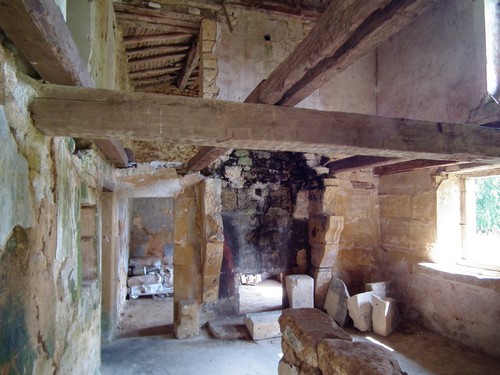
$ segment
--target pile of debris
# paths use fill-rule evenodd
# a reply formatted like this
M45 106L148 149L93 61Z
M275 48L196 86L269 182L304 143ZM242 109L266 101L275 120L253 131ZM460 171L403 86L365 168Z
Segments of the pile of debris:
M168 262L163 262L159 257L132 257L129 261L128 279L127 281L129 298L136 299L141 296L152 296L165 297L172 294L174 290L173 285L173 269Z
M343 281L334 277L330 284L325 301L324 308L331 317L341 326L345 326L348 321L348 313L353 322L355 328L363 332L372 330L377 334L383 336L388 336L396 329L398 321L397 303L394 299L387 296L390 284L386 281L365 284L365 288L366 292L357 294L351 297Z

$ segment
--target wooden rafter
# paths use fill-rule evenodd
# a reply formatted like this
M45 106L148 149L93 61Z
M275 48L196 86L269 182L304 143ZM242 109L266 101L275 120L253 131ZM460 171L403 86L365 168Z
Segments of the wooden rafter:
M125 36L123 42L125 46L133 44L144 43L157 43L161 42L164 43L181 40L187 39L192 37L192 35L187 33L181 33L175 32L177 33L170 33L154 35L127 36Z
M350 0L332 0L322 16L306 37L282 63L270 75L259 89L259 102L269 104L275 104L293 107L337 74L374 49L385 40L398 32L419 15L436 0L372 0L368 1Z
M170 73L176 72L182 69L182 66L179 64L173 66L164 68L151 69L147 69L142 71L137 71L129 73L129 77L132 79L136 79L148 77L152 77L159 76Z
M392 164L376 167L373 171L375 175L384 175L400 173L415 170L433 167L441 167L453 165L457 164L457 161L443 160L437 160L415 159L416 160L411 160Z
M60 10L54 0L0 0L0 27L34 68L42 79L54 83L66 85L76 85L88 87L95 87L92 78L80 56L78 50ZM119 140L98 140L94 142L108 159L120 167L126 167L129 161Z
M500 162L500 130L461 124L453 124L391 118L370 115L322 111L266 105L228 102L205 99L151 94L117 92L104 90L52 85L44 85L39 91L39 97L34 99L31 109L35 127L47 135L64 136L114 138L124 136L131 139L156 140L217 147L324 153L336 153L417 159L468 161L494 163Z
M192 35L198 35L198 29L171 25L156 22L152 22L140 21L132 19L125 18L118 16L119 23L123 27L140 27L157 30L166 33L175 33L173 32L182 33L186 33Z
M325 167L329 168L329 173L333 174L341 172L346 172L356 170L363 168L372 168L384 165L389 163L393 163L397 159L391 158L374 156L360 155L349 157L333 161L325 165Z
M187 168L190 171L195 172L200 171L210 164L212 162L220 157L225 154L228 150L227 148L207 147L201 146L195 156L189 160Z
M177 82L177 86L180 90L185 88L190 77L192 73L198 64L200 57L198 39L196 37L193 41L185 63L182 71L178 78Z
M189 50L189 46L183 45L170 45L166 46L140 47L126 50L127 56L143 54L151 54L155 55L162 54L166 54L182 52L188 50Z
M186 57L186 53L178 53L176 54L168 54L153 56L141 57L137 58L129 59L129 66L134 66L139 64L160 62L163 63L173 63L181 61Z

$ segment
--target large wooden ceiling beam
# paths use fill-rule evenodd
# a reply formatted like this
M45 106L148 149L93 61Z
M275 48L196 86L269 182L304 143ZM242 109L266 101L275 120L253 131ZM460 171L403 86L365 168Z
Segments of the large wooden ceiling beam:
M331 0L330 4L316 24L306 37L282 63L270 75L259 89L259 102L269 104L275 104L287 106L294 106L331 79L335 75L381 44L384 40L397 33L424 11L434 0L372 0L368 1L350 0Z
M47 135L104 138L126 137L130 139L155 140L216 147L323 153L335 153L416 159L449 160L499 163L500 159L500 133L498 129L459 124L452 124L390 118L370 115L323 111L267 105L229 102L195 98L137 93L131 93L44 84L39 90L39 97L35 98L31 107L35 127Z
M94 87L94 83L82 59L60 10L53 0L0 0L0 27L32 66L42 79L54 83L65 85L76 85L90 87ZM117 140L93 140L97 146L111 162L120 167L128 166L128 160L121 142Z

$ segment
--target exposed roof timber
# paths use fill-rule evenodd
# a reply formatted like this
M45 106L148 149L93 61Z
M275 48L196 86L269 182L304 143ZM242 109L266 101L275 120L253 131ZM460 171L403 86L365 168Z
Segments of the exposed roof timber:
M374 49L385 40L398 32L427 9L427 7L437 0L372 0L368 1L350 0L331 0L327 9L306 37L282 63L273 71L265 82L259 87L259 102L263 103L290 106L294 106L346 68L363 56Z
M294 106L344 69L375 48L386 39L398 32L436 0L372 0L368 1L350 0L331 0L329 5L313 28L306 37L294 50L270 75L267 80L261 82L247 97L246 102L250 102Z
M129 60L129 66L132 66L137 65L143 63L152 63L156 62L169 63L173 63L181 61L186 57L186 53L177 53L175 54L168 54L152 56L141 57L130 59Z
M491 97L486 103L471 111L469 116L468 123L479 125L488 125L491 127L498 127L496 124L500 122L500 103L495 102Z
M152 77L164 75L164 74L176 72L182 69L182 67L180 64L176 64L176 65L164 68L150 69L143 70L141 71L137 71L129 73L129 77L132 79L135 79L147 77Z
M363 168L372 168L388 164L389 163L394 163L396 159L392 158L382 157L363 155L357 155L345 158L333 161L326 164L325 167L329 168L329 173L333 174L341 172L346 172L356 170Z
M166 33L172 33L176 32L180 33L184 33L192 35L198 35L198 29L171 25L167 24L149 21L150 22L144 21L134 20L133 17L128 18L124 18L117 14L118 21L119 19L119 24L123 27L141 27L149 29L152 29Z
M176 75L168 74L166 74L162 76L153 77L149 77L137 79L134 80L133 83L136 86L141 86L158 83L163 82L168 82L175 81L176 77Z
M191 34L174 32L174 33L159 34L153 35L129 36L124 36L123 42L126 46L132 44L152 42L168 42L186 39L193 37Z
M225 148L211 147L200 146L198 152L194 157L189 160L188 164L187 169L194 172L200 171L207 166L212 162L220 157L226 153L229 149Z
M131 139L156 140L216 147L323 153L335 153L416 159L447 160L492 163L500 163L500 130L460 124L441 123L338 112L330 112L268 105L228 102L205 99L163 95L117 92L107 90L51 85L43 85L39 90L39 97L35 98L31 107L35 127L47 135L64 136L114 138L123 136Z
M0 0L0 27L34 68L42 79L54 83L66 85L77 85L89 87L95 86L91 76L81 58L78 50L60 10L54 0ZM119 167L126 167L129 161L119 140L100 140L94 142L109 160Z
M377 167L373 169L374 175L386 175L393 174L415 170L427 168L432 167L442 167L446 166L455 165L459 162L455 161L436 160L417 159L391 164ZM500 152L500 146L499 149Z
M150 20L158 20L158 22L164 22L164 20L168 20L168 24L193 28L199 28L199 25L203 17L199 15L187 14L165 10L166 9L155 9L143 6L144 5L133 5L121 3L114 3L114 9L116 14L125 16L129 15L133 15L135 19L147 21Z
M183 44L177 45L173 44L175 45L160 46L142 47L125 50L128 56L132 55L145 54L152 54L156 55L164 53L164 54L181 52L189 50L189 46Z
M197 37L193 41L185 63L183 69L178 78L177 83L177 87L180 89L184 89L186 86L189 78L199 62L200 56L199 46Z

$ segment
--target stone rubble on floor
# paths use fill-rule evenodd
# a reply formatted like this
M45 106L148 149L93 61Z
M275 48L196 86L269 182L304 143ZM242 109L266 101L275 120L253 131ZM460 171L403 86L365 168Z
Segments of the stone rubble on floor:
M282 337L282 347L283 357L278 364L278 375L323 375L346 374L400 375L404 374L392 354L370 343L353 342L351 336L335 323L332 317L314 308L284 309L279 321Z
M388 336L396 329L398 321L397 303L394 299L387 297L390 283L386 281L370 283L365 285L366 292L355 295L347 298L347 307L349 315L352 319L355 327L360 331L364 332L373 330L377 334L384 336ZM337 281L333 280L331 288L337 288L332 293L331 300L335 301L340 300L339 291L340 287ZM338 303L332 307L329 305L330 310L328 310L325 302L325 308L332 316L334 312L330 312L334 307L339 308Z

